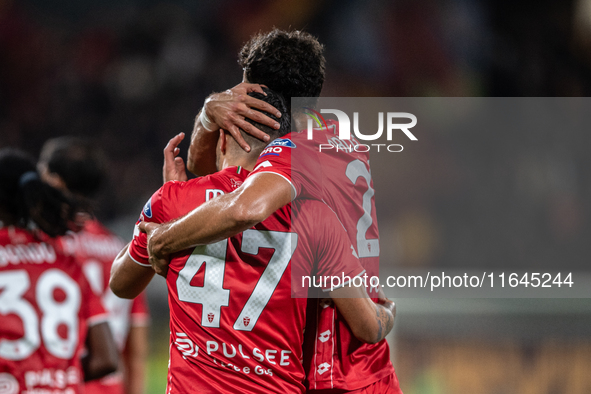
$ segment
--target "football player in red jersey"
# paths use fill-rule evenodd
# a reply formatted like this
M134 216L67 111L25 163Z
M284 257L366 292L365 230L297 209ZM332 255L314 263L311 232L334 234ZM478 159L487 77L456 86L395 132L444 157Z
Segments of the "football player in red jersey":
M303 393L305 373L301 361L307 299L292 297L292 281L301 282L301 274L358 276L364 272L352 250L349 240L333 212L323 202L302 200L282 208L261 223L230 239L186 250L174 255L166 276L171 314L171 347L168 392L174 393L191 391L207 393L228 392ZM215 174L185 182L168 182L154 194L143 210L139 221L162 223L187 213L196 206L238 189L254 165L265 144L252 139L253 150L249 153L244 152L227 132L220 132L217 148L217 165L220 171ZM394 323L390 308L377 305L364 295L365 289L343 287L329 293L359 340L373 342L381 341ZM132 297L144 288L155 274L148 261L146 235L136 230L130 248L124 249L113 265L111 287L117 295ZM279 96L265 89L265 100L286 110ZM289 114L281 118L284 132L289 130ZM293 216L298 216L297 224L291 225ZM355 294L358 298L337 298ZM273 129L266 128L267 132L278 134ZM322 223L315 223L318 217L323 217Z
M312 148L339 136L335 124L314 133L315 141L307 141L305 137L293 132L288 138L295 149L283 144L281 154L262 156L254 171L237 191L202 205L183 218L161 226L143 223L140 228L149 232L148 243L151 262L157 271L165 272L168 255L189 246L214 242L233 235L263 220L293 199L308 198L326 202L344 225L362 263L371 275L377 275L379 244L372 183L367 154L340 150L327 154L315 152ZM197 174L208 174L216 167L212 155L217 130L221 127L231 132L243 148L248 149L248 144L237 131L239 127L259 138L265 137L248 125L244 118L249 118L273 127L278 127L270 118L265 118L251 108L263 109L271 114L274 109L265 109L262 103L246 96L246 92L257 88L257 82L283 93L288 100L292 97L319 97L324 79L324 63L323 48L314 37L302 32L286 32L275 30L269 33L255 36L241 51L239 62L243 68L245 82L228 91L210 96L195 123L187 166L190 171ZM370 345L358 342L333 308L323 308L318 320L320 334L324 325L336 321L335 329L330 332L338 357L330 366L330 370L313 368L311 363L318 358L322 360L328 356L320 351L307 356L307 385L310 390L333 390L337 392L366 392L401 393L398 381L389 357L389 348L386 340ZM305 344L307 349L322 349L317 335ZM174 141L166 152L169 157L178 154Z
M38 165L42 177L46 182L79 200L85 202L87 209L78 213L77 218L82 229L76 233L72 232L61 238L65 251L74 255L80 263L93 291L100 297L109 317L108 322L123 360L118 371L99 380L90 381L85 384L86 394L98 394L108 392L112 394L144 394L145 363L147 352L147 343L149 316L145 294L141 294L133 300L128 300L117 297L111 292L108 286L112 262L124 245L123 241L104 226L91 214L91 199L100 189L105 178L106 162L104 155L92 141L74 137L59 137L47 141L42 149Z
M78 264L61 250L51 237L64 234L68 228L68 219L73 218L74 207L60 192L41 181L33 160L18 151L3 148L0 152L0 378L0 392L8 394L48 392L59 394L83 393L83 380L96 379L114 371L118 364L116 347L106 321L106 315L99 298L93 294ZM31 221L47 234L31 229Z

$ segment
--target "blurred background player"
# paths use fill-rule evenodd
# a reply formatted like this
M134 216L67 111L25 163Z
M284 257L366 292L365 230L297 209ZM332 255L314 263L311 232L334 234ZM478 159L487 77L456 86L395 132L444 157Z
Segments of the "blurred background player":
M80 267L71 256L64 254L51 237L65 234L75 214L74 206L63 194L40 180L33 159L18 151L5 148L0 153L0 392L10 394L47 392L58 393L83 393L82 380L97 379L116 370L118 362L116 346L107 323L107 317L99 299L92 291ZM39 228L34 229L32 222Z
M307 141L305 133L291 133L281 143L273 142L268 146L277 146L273 154L261 155L254 170L237 193L228 194L201 206L173 224L160 227L150 238L150 246L157 258L191 246L212 242L233 235L258 223L294 199L312 199L325 202L336 214L346 229L350 240L369 276L378 275L379 253L379 237L372 179L370 174L368 154L342 151L319 156L315 149L319 141ZM249 147L238 130L252 131L244 117L261 119L261 114L248 107L262 108L262 104L245 94L257 87L251 84L260 83L285 95L287 101L294 97L309 97L311 104L320 95L325 77L324 48L314 36L304 32L274 30L256 35L240 50L239 62L244 71L243 83L228 91L210 96L195 123L187 165L189 170L197 174L209 173L216 166L211 154L215 151L215 137L219 129L234 130L232 134L243 148ZM385 340L375 344L365 344L355 338L347 324L331 303L318 308L307 332L306 352L307 384L310 390L356 391L361 390L389 393L400 393L400 388L390 357L389 346ZM329 128L315 131L315 139L336 138L339 134L335 123ZM277 122L265 118L265 124L277 128ZM261 132L251 132L262 140ZM371 295L378 301L377 292ZM328 340L320 333L328 333ZM333 357L334 348L339 356Z
M61 137L46 141L42 150L39 162L40 173L45 181L81 202L84 210L77 212L77 221L82 231L69 234L61 239L66 251L76 256L94 292L100 296L109 316L108 320L123 361L117 372L106 377L86 384L86 392L92 394L108 392L112 394L144 394L145 366L149 317L147 304L143 293L133 300L127 300L116 297L109 288L108 284L112 262L125 243L113 234L94 217L91 208L91 200L101 188L106 174L106 160L103 154L91 140L72 137Z
M168 393L184 393L190 385L201 393L241 393L245 391L260 393L303 393L305 373L301 363L304 330L307 319L307 288L299 298L293 296L293 281L299 282L302 275L344 275L354 277L365 272L351 249L350 241L336 217L325 204L307 199L281 209L265 221L235 237L211 245L188 249L176 255L166 276L171 314L171 344ZM220 130L217 148L217 166L220 172L186 182L168 182L146 203L139 221L162 223L184 214L200 204L235 190L245 180L266 144L247 136L254 149L246 153L227 132ZM335 297L335 302L359 340L374 343L383 339L393 326L393 303L377 306L364 293L366 289L345 287L333 290L330 286L324 286L326 296ZM154 275L146 249L146 234L136 231L130 247L122 250L114 264L110 285L117 295L132 297L144 288ZM274 137L289 132L290 123L283 98L265 88L265 95L250 93L284 111L279 131L258 125ZM324 217L322 223L315 223L316 217ZM292 225L292 217L300 219Z

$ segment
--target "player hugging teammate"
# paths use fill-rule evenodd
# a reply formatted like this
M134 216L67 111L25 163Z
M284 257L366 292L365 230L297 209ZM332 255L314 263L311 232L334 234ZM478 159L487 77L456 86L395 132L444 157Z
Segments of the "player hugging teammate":
M364 288L357 298L342 299L344 288L331 293L332 301L310 299L304 307L300 298L292 298L288 288L293 272L358 275L367 270L370 275L377 275L379 247L374 200L364 207L362 197L373 190L367 153L345 152L319 156L305 136L296 131L283 136L291 97L318 97L324 81L323 47L308 33L275 31L253 37L241 50L239 62L244 70L244 82L227 91L209 96L196 120L187 161L188 170L203 177L187 182L177 146L184 135L174 137L165 150L165 176L178 182L167 182L146 205L129 248L121 250L110 286L120 295L132 297L150 281L155 271L167 277L171 310L171 362L167 392L310 392L401 393L384 337L393 326L394 304L375 293L370 300ZM283 138L270 145L283 147L278 153L257 157L264 147L257 138L268 142L277 137ZM370 223L364 234L358 234L358 222ZM338 137L337 125L322 131ZM300 115L296 111L291 126L295 131ZM272 91L277 92L288 100L283 105ZM289 221L297 212L298 221ZM263 84L273 91L261 89ZM161 224L183 215L180 219Z
M167 393L401 393L385 339L393 324L396 306L375 290L345 286L315 294L297 292L302 276L378 276L379 239L368 153L339 151L320 154L315 149L319 141L338 138L338 124L316 131L312 141L300 132L304 114L290 108L291 97L308 97L312 107L324 83L325 62L322 45L308 33L275 30L254 36L241 50L238 62L244 71L244 81L230 90L209 96L195 121L186 167L200 178L188 180L177 146L185 135L176 135L165 149L164 184L143 207L130 244L125 247L88 212L77 209L74 197L88 197L99 182L93 180L97 154L87 142L67 138L50 141L44 149L38 174L34 162L16 151L0 151L0 390L1 394L34 393L72 394L84 392L83 382L108 376L87 386L85 392L142 393L146 311L141 298L133 303L116 298L136 298L157 272L166 277L171 315L170 357ZM118 367L117 354L136 354L125 364L125 378ZM84 230L64 236L74 221Z

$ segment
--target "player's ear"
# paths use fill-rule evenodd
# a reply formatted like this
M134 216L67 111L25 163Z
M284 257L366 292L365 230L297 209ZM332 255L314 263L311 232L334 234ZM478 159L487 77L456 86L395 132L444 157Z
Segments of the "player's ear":
M227 143L226 136L227 138L225 131L222 129L219 130L220 133L218 142L220 147L220 152L223 154L225 154L227 149Z

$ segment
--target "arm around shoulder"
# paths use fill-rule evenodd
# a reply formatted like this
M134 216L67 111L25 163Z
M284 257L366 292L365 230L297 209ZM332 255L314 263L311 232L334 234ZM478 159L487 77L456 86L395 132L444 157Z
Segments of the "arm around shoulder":
M292 188L290 183L285 179L277 174L264 172L256 174L248 178L242 187L230 194L236 194L234 201L233 211L237 222L241 224L246 229L264 220L276 211L291 202L292 194Z
M215 198L195 209L180 219L159 226L148 235L149 250L151 255L164 256L198 245L209 244L228 238L241 232L264 220L278 209L289 203L291 199L292 188L289 182L276 174L268 173L260 173L248 178L244 184L235 191Z

